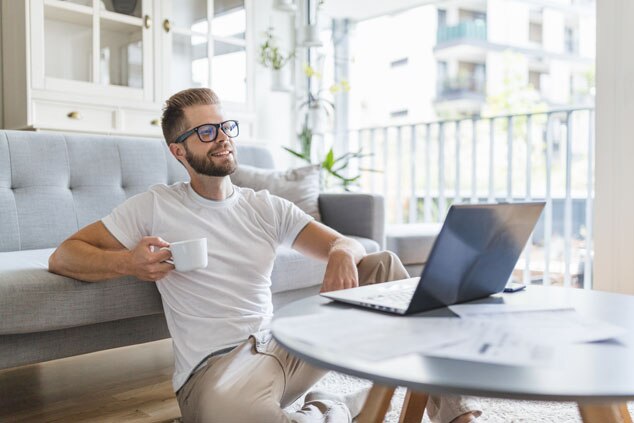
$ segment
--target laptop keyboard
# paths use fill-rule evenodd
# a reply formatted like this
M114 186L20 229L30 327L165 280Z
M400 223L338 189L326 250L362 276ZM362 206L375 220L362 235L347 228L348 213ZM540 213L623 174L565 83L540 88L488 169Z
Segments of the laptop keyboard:
M413 296L416 286L413 287L408 287L393 291L377 294L370 295L364 298L363 297L363 301L385 304L396 308L407 308L409 305Z

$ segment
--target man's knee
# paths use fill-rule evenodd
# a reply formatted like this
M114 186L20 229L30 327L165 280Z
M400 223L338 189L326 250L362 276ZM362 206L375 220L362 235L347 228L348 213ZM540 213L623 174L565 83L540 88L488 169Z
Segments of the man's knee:
M363 259L359 264L360 265L366 264L370 265L374 265L382 263L388 267L395 261L400 262L400 260L396 254L391 251L387 250L377 252L368 254Z
M360 285L377 283L408 278L409 276L397 255L390 251L380 251L380 252L369 254L358 264L359 276L359 281Z

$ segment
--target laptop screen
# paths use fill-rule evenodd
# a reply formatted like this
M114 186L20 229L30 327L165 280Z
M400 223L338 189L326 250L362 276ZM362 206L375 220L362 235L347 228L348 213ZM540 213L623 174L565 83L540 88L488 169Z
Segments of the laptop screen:
M421 279L410 304L408 312L416 312L481 298L502 291L544 207L544 202L518 203L454 205L450 208L440 233L437 238L421 275Z

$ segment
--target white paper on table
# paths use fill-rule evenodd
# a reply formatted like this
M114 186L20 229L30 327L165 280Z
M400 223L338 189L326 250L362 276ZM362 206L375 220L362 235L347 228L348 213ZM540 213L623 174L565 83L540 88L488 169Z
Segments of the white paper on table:
M276 335L283 335L299 341L337 352L346 353L353 351L355 356L370 360L380 360L412 353L422 352L465 340L473 335L473 327L483 325L479 322L471 322L455 318L431 318L388 316L355 310L345 310L338 313L339 319L335 322L331 322L332 314L326 322L321 314L281 318L274 321L273 328Z
M573 310L573 307L564 305L536 305L514 304L508 304L504 303L500 304L460 304L452 305L448 307L451 311L462 318L479 316L481 315L509 313L546 311L559 310Z
M559 345L601 341L618 337L626 333L625 329L607 322L581 315L575 310L560 310L520 312L496 314L492 313L475 315L464 320L486 321L496 325L500 325L518 337L538 340L542 344Z
M481 330L468 340L443 347L425 353L425 355L447 358L514 366L533 366L546 365L552 362L556 356L556 347L552 345L541 344L522 337L516 336L505 328L493 326L488 330Z

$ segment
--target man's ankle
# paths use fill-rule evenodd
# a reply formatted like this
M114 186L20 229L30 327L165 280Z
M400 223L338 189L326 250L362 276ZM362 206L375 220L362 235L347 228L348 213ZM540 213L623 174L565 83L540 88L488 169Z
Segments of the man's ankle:
M468 423L475 422L477 418L477 415L471 412L467 412L457 417L453 420L452 419L451 423Z

